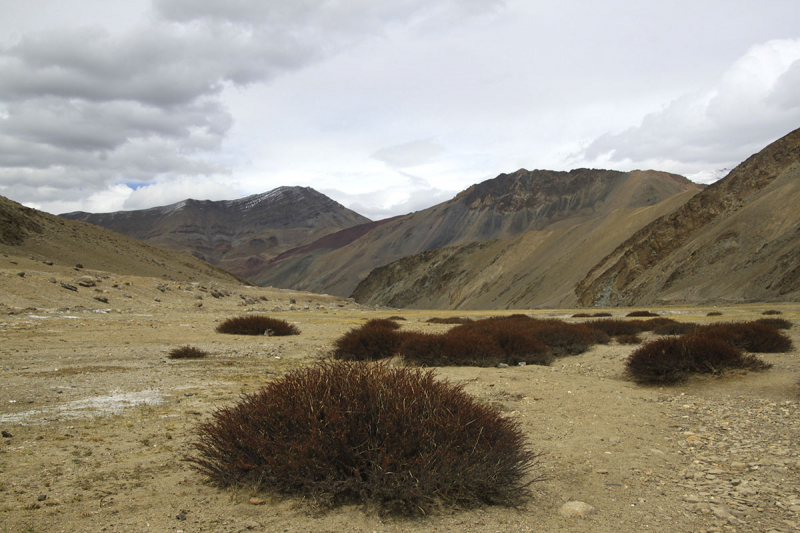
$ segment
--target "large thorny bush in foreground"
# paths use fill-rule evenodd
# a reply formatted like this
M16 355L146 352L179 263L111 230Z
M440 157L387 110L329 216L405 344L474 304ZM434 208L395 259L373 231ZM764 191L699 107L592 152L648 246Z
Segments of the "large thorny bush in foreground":
M309 497L323 504L361 503L374 505L383 511L418 514L444 503L467 507L486 503L515 504L525 496L537 455L525 448L525 438L517 424L492 408L475 402L460 386L436 379L431 371L360 362L327 362L288 374L255 394L245 395L237 405L216 410L211 421L200 426L197 455L186 459L212 481L222 486L246 486Z

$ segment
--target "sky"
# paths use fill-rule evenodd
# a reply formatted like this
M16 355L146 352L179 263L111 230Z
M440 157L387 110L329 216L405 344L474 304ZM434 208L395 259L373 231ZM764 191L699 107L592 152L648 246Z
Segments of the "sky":
M54 214L74 211L105 212L172 204L187 198L221 200L265 192L281 186L310 186L373 220L408 213L445 201L471 185L520 168L562 170L577 168L654 169L678 173L700 182L711 182L771 142L800 127L800 3L795 0L605 0L337 0L0 0L0 195Z

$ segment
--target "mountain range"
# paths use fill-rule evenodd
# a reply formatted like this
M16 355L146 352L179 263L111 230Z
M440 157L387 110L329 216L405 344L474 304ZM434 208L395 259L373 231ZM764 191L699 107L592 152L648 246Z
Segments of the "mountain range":
M258 284L352 297L361 303L422 308L517 308L551 306L647 305L651 303L745 302L796 298L800 276L800 218L794 208L799 199L800 133L798 129L747 160L708 188L665 172L579 169L568 172L522 169L472 186L450 200L416 213L372 222L310 188L287 187L237 200L219 202L188 200L169 206L137 211L101 214L69 213L66 218L89 221L154 244L184 251Z
M266 261L289 249L312 242L330 233L370 221L311 188L305 187L281 187L268 192L228 201L203 201L188 199L171 205L141 210L95 213L77 212L62 214L64 218L92 223L149 243L175 250L184 251L235 274L247 274L253 267Z

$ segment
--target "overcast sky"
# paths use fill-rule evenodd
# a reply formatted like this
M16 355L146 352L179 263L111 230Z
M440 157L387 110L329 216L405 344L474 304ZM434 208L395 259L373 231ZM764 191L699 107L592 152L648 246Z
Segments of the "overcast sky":
M800 3L796 0L603 0L338 0L0 0L0 195L52 213L80 210L96 212L146 208L186 199L231 199L287 185L311 186L372 219L419 210L445 200L470 185L519 168L567 170L580 167L621 169L656 168L707 181L720 169L730 168L800 125Z

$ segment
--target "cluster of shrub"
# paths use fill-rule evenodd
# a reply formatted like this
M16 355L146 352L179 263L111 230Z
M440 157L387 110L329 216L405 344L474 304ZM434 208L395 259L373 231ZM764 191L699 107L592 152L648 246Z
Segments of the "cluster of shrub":
M537 479L538 454L528 449L519 424L488 405L476 402L460 386L435 378L433 371L415 367L394 367L379 360L398 355L417 365L447 365L546 364L556 357L580 353L597 343L606 343L650 331L669 335L640 346L625 364L630 376L641 383L675 383L693 372L719 372L726 368L764 369L770 366L746 352L787 351L792 342L776 328L792 326L769 319L751 322L686 325L659 316L646 320L591 320L581 324L515 315L481 320L447 319L456 325L444 333L403 332L396 319L373 319L341 336L335 343L334 360L292 372L252 394L246 394L238 404L217 410L210 421L200 426L195 455L185 459L219 486L239 486L301 496L327 506L354 503L375 505L380 511L422 515L443 504L467 507L492 503L515 505L528 495L528 486ZM252 331L265 332L263 322Z
M433 322L438 323L457 324L452 328L442 333L428 333L413 331L401 331L399 323L388 319L373 319L347 332L334 343L333 357L338 360L359 361L375 361L399 355L412 364L432 366L495 366L499 364L516 365L521 363L547 365L556 357L581 353L596 343L608 343L611 339L606 333L583 324L573 324L558 320L541 320L522 315L476 320L452 318Z

